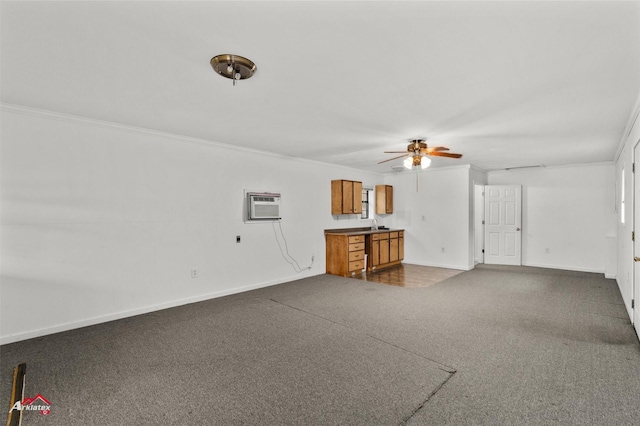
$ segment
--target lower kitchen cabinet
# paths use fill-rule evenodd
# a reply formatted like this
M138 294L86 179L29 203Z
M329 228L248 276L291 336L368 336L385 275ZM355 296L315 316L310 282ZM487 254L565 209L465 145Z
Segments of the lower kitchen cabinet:
M326 272L335 275L347 276L361 273L365 266L365 235L331 234L326 234Z
M326 272L333 275L348 276L359 274L365 269L371 271L400 264L404 257L404 230L379 231L356 228L352 232L336 230L325 230L326 246Z
M390 237L389 242L389 261L392 262L398 261L399 257L399 240L396 236L396 238Z
M367 244L369 257L367 270L371 270L378 269L398 264L404 259L404 231L392 231L390 232L381 232L369 234Z

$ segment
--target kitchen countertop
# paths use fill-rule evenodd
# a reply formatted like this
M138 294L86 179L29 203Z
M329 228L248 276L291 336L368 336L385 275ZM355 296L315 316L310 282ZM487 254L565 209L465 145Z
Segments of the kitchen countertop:
M404 231L404 229L386 229L388 228L383 229L379 227L378 230L374 230L369 227L364 228L353 228L331 229L326 229L324 234L338 234L342 235L346 234L351 235L366 235L378 233L395 232Z

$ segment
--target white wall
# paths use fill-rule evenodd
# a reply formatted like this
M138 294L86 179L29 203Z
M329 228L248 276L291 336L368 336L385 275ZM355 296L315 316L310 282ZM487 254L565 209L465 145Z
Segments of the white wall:
M488 174L489 185L521 184L523 188L522 223L522 265L580 271L604 273L613 278L616 271L607 271L607 265L611 265L610 257L615 259L615 253L607 252L607 243L610 238L615 238L614 166L612 162L596 164L492 172ZM547 247L551 252L546 253Z
M324 228L367 226L356 215L335 217L330 214L330 180L335 179L354 179L373 185L383 183L383 176L327 165L236 149L192 139L14 107L2 107L1 208L1 257L0 342L5 343L291 280L325 272ZM272 223L245 224L242 215L245 189L282 192L282 225L291 255L305 268L314 254L316 260L311 270L299 274L281 257ZM199 268L200 278L190 278L191 267ZM242 243L236 244L236 235L241 235Z
M330 216L330 179L358 179L368 186L384 183L394 186L394 214L377 216L380 224L405 229L405 262L466 270L473 268L474 184L523 184L523 263L527 265L607 273L606 238L616 235L614 164L606 164L526 170L485 174L467 165L421 171L418 192L415 172L383 176L345 168L275 156L187 138L4 105L1 117L1 220L0 343L4 343L323 273L325 269L324 229L369 226L357 216ZM311 270L298 274L281 256L272 224L245 224L242 219L244 190L271 190L283 193L283 227L291 255L305 268L314 254L316 260ZM619 285L629 309L631 284L624 279L630 267L619 259ZM618 240L618 259L627 255L631 245ZM191 267L200 269L200 278L190 278ZM617 166L631 155L626 147ZM28 298L28 308L14 302ZM242 235L242 243L236 245L235 236ZM639 138L637 128L630 138Z
M466 270L473 268L473 236L470 240L473 206L473 193L470 189L470 167L466 165L448 168L426 169L418 173L419 184L417 192L416 172L406 171L396 175L387 175L384 182L394 186L394 214L387 220L391 227L405 229L405 263Z

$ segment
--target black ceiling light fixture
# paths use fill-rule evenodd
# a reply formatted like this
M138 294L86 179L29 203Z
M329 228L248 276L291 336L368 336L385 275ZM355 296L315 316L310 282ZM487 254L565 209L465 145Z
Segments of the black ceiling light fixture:
M222 54L213 57L210 61L212 67L219 75L233 80L233 85L236 86L236 81L251 78L257 69L255 64L250 60L242 56L230 54Z

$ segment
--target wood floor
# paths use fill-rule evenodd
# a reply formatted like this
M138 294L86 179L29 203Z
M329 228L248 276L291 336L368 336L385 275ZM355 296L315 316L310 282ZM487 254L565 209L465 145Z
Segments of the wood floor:
M363 273L351 278L408 288L428 287L463 272L462 270L458 270L408 264L400 264L400 265L374 272Z

